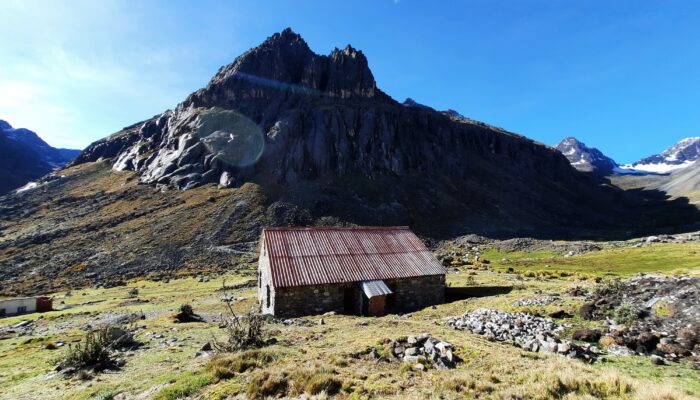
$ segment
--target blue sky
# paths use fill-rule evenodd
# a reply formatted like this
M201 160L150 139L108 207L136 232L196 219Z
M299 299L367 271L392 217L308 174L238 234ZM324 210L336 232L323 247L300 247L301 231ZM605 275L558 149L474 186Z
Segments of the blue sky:
M380 88L399 101L409 97L438 109L453 108L471 118L490 123L552 145L569 134L602 150L620 162L629 162L661 150L685 136L700 136L700 3L695 1L535 1L505 0L422 2L412 0L338 1L154 1L74 0L58 1L4 0L0 5L3 17L0 33L0 117L15 125L35 130L53 146L82 147L127 125L172 108L191 92L205 85L218 68L288 25L303 36L314 51L324 54L349 43L365 52Z

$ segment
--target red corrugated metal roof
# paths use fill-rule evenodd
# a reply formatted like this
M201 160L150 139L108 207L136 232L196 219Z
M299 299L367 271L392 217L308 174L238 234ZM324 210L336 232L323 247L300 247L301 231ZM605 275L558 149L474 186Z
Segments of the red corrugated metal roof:
M273 285L277 287L284 287L383 279L405 278L419 276L445 274L445 269L440 263L408 227L325 227L291 228L264 228L264 244L269 256Z

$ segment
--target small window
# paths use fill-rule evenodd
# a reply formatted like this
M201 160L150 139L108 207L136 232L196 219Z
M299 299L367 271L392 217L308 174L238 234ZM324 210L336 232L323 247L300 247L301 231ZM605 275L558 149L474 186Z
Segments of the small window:
M266 307L269 308L270 306L270 294L271 296L270 290L270 286L268 285L266 285Z
M259 289L260 288L262 287L261 275L261 271L259 269L258 274Z
M27 307L25 306L19 306L17 309L17 313L19 314L23 314L27 312Z

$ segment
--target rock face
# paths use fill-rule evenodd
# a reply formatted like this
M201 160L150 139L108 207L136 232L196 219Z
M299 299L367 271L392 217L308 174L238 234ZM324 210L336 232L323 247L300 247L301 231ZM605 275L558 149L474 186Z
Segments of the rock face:
M582 172L592 172L599 175L606 175L612 173L614 169L618 167L616 162L603 154L600 150L593 148L587 146L573 137L567 137L556 146L557 150L567 157L573 167Z
M7 193L47 174L57 168L62 166L79 154L79 150L61 149L53 148L44 141L33 131L22 128L15 129L6 121L0 119L0 195Z
M466 224L492 226L495 218L522 226L549 224L561 227L583 223L596 228L607 225L641 204L612 189L603 189L577 174L562 155L527 138L465 118L454 112L439 112L410 100L400 104L378 89L364 53L350 46L334 50L327 56L315 54L301 37L287 28L220 69L206 87L193 93L177 107L92 144L74 161L73 166L108 158L116 171L136 171L142 183L188 190L209 183L235 188L248 181L285 186L286 202L310 211L310 215L339 214L363 224L411 224L425 214L447 213L451 231L460 231ZM369 205L368 197L376 198L381 192L379 204ZM366 217L370 211L385 215L379 219ZM611 215L600 211L610 207Z
M682 202L643 197L646 193L627 193L599 182L575 170L561 153L523 137L452 113L395 101L378 88L363 53L349 46L324 56L313 53L300 36L286 29L219 70L206 87L193 93L173 109L128 127L91 145L56 176L38 181L36 188L0 198L0 266L4 274L0 293L38 293L66 286L82 286L151 275L164 278L173 273L245 267L246 260L236 255L254 252L262 227L296 225L408 225L422 236L438 239L476 233L491 237L529 236L541 239L581 237L613 237L664 233L700 221L699 210Z
M371 178L384 175L403 176L418 172L462 178L471 173L477 157L493 158L550 176L554 174L571 175L558 155L529 140L497 130L467 123L456 123L447 116L413 102L399 104L378 89L363 53L349 46L342 50L334 49L327 57L313 53L302 38L289 29L268 38L263 44L245 53L215 75L207 87L195 92L173 110L91 145L75 163L95 161L101 157L115 158L114 168L118 170L136 170L141 174L141 181L185 189L208 183L237 186L261 173L271 174L280 184L356 174Z

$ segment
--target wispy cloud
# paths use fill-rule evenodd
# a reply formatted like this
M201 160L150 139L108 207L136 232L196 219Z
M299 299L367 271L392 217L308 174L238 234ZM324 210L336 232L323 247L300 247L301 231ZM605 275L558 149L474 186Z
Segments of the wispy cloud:
M8 16L0 26L0 57L4 61L0 65L0 117L15 125L35 130L51 144L58 146L83 147L97 138L106 135L135 120L146 117L172 106L186 94L192 81L182 75L188 71L181 58L190 51L176 42L161 47L158 41L150 43L141 40L143 21L150 13L133 13L127 2L74 0L63 2L25 1L3 2L3 13Z

